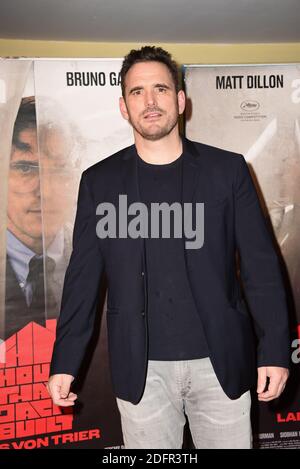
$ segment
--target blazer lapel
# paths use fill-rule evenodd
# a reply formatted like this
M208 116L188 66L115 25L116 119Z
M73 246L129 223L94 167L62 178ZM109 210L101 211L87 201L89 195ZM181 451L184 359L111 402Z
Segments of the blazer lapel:
M123 194L127 194L127 208L132 203L137 202L141 202L141 200L138 183L138 177L137 154L135 145L132 145L124 151L121 163L121 174L122 180ZM137 255L142 257L143 271L145 271L146 260L145 243L145 238L141 237L133 240L134 242L128 243L129 254L130 258Z
M137 155L136 149L134 144L126 149L123 155L121 166L123 187L124 192L123 193L127 195L127 201L128 205L134 202L140 201L140 196L138 188Z
M182 139L183 145L183 163L182 186L182 203L193 202L195 194L196 188L198 186L201 174L200 173L200 169L199 158L196 158L198 154L192 142L187 139L183 137Z

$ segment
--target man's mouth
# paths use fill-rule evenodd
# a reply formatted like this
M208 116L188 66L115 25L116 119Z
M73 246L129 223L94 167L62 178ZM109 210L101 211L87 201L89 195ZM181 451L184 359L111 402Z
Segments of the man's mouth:
M153 120L157 119L161 117L161 113L157 112L151 112L149 113L148 113L143 117L148 120Z

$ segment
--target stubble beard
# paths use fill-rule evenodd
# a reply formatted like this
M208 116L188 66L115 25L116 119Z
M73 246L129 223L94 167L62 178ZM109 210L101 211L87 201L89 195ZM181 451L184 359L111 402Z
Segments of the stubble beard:
M129 116L129 122L137 133L147 140L152 141L156 141L161 139L170 134L177 124L178 123L179 115L178 108L177 111L174 115L170 116L165 125L161 127L159 125L155 125L155 129L150 132L142 125L139 125L132 121L130 114ZM150 109L146 112L157 111L163 113L163 111L156 109ZM144 118L143 114L140 118Z

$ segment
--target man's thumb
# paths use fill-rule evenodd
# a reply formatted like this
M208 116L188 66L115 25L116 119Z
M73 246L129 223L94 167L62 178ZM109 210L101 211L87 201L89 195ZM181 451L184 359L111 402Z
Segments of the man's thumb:
M61 398L66 398L68 396L70 389L70 384L64 382L61 386L60 394Z
M266 385L267 373L266 367L260 367L262 368L258 368L258 376L257 389L257 393L260 393L264 391Z

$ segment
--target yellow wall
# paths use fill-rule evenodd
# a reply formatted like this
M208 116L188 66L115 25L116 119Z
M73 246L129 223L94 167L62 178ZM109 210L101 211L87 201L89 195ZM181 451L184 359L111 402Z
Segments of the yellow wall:
M253 63L287 63L300 62L300 43L256 44L193 44L155 43L170 51L179 64L189 64L193 63L208 64ZM132 48L136 48L145 44L143 43L113 43L46 41L18 40L0 39L0 57L14 57L19 56L32 57L123 57Z

